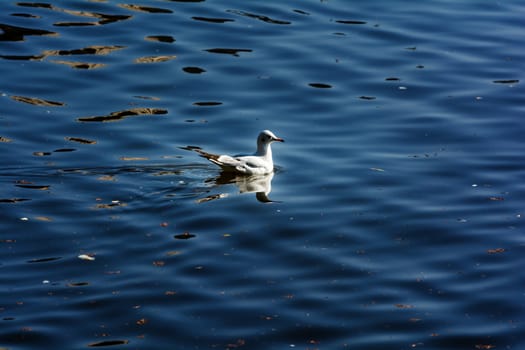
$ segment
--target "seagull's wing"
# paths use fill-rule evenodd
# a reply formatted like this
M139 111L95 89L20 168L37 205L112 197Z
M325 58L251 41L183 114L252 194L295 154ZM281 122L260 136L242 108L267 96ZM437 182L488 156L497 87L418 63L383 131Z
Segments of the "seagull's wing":
M223 170L227 172L235 172L235 171L244 173L242 163L238 158L225 155L219 155L206 152L199 149L194 150L202 157L206 158L211 162L219 166Z
M273 169L269 169L266 161L258 156L239 156L234 158L240 162L236 167L237 171L247 174L255 174L253 175L265 174L271 171Z
M212 154L198 149L194 150L199 153L199 155L207 159L211 162L219 166L224 172L235 172L248 175L257 174L265 174L274 170L267 167L269 166L265 160L258 156L233 156Z

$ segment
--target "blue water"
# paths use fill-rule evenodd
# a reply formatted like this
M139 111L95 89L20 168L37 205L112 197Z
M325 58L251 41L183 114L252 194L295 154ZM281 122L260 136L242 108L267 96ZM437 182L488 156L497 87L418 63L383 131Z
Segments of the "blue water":
M525 250L524 221L525 177L524 4L519 1L369 1L361 4L344 1L142 1L138 3L52 0L48 2L3 1L0 10L0 349L83 349L92 347L134 349L517 349L525 348ZM222 153L244 153L254 150L256 135L267 128L287 141L273 146L276 173L259 181L225 178L191 148ZM261 195L261 185L273 202L267 203Z

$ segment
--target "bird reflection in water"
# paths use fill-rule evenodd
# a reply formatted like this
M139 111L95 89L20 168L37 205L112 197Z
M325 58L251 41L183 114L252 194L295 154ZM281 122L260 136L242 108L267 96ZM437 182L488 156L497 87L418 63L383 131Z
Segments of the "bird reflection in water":
M274 172L263 175L241 175L230 172L222 172L218 177L208 179L204 182L219 186L233 184L237 186L240 194L249 193L255 193L256 199L263 203L277 202L270 199L269 195L271 191L271 183L274 176ZM211 195L196 201L199 203L205 202L226 197L227 194L222 193L220 194Z

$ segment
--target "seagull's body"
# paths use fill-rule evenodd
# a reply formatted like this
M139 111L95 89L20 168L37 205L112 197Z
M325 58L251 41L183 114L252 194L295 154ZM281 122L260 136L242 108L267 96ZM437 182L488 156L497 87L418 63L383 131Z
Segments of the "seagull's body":
M271 143L275 141L280 142L284 142L284 140L276 136L270 130L264 130L259 135L257 139L257 151L252 155L238 155L234 156L211 154L198 149L196 151L203 157L220 167L224 172L232 172L247 175L262 175L272 173L274 169L271 146Z

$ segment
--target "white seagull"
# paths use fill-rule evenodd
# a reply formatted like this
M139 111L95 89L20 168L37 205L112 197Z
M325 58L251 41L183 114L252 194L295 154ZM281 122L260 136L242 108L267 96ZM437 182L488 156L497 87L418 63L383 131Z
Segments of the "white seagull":
M284 142L284 140L276 136L270 130L263 130L259 135L257 139L257 151L252 155L238 155L234 156L213 154L205 152L199 149L195 149L200 155L220 167L224 172L232 172L247 175L261 175L273 173L274 168L272 156L271 143L275 141L280 142Z

